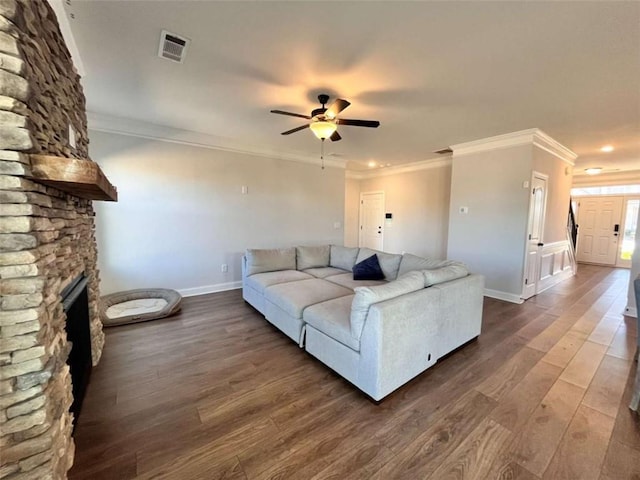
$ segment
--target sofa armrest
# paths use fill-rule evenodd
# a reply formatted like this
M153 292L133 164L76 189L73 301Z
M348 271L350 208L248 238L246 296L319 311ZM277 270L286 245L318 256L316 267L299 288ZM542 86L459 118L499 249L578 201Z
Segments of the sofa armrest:
M444 355L479 335L481 330L484 277L473 274L466 277L454 280L397 297L371 306L362 331L360 350L361 359L358 382L362 389L378 401L428 368Z
M361 336L360 352L361 358L358 382L363 390L377 400L382 398L417 375L436 362L438 349L440 299L441 291L433 288L427 288L372 305L369 310Z

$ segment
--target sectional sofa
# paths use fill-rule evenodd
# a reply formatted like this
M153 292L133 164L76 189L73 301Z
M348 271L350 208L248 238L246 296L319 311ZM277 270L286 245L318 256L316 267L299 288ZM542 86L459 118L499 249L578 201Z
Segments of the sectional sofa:
M462 263L450 261L437 261L408 254L391 254L363 248L351 248L334 245L304 246L279 249L248 249L243 259L243 298L275 326L312 355L331 368L375 400L380 400L437 362L440 358L478 336L481 330L484 280L482 276L469 273ZM368 264L374 255L384 276L382 280L354 280L354 270L359 273L364 262Z

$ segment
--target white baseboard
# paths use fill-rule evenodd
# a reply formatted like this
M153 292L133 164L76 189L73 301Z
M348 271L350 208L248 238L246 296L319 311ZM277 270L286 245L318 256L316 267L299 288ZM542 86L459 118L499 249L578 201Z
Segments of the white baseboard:
M524 300L518 295L514 294L485 288L484 292L484 296L497 299L502 300L513 303L520 304L524 303Z
M633 317L638 318L638 315L637 308L627 306L625 310L625 311L624 315Z
M229 282L211 285L207 285L199 287L190 288L184 289L179 289L178 292L184 297L188 297L220 292L242 288L242 281L236 281L232 282Z

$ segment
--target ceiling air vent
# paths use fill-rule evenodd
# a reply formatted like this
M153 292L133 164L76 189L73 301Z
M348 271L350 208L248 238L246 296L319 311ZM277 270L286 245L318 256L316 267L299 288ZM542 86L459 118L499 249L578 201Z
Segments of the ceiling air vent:
M183 63L186 56L187 49L190 43L190 40L173 33L163 30L161 35L158 53L159 57L182 63Z

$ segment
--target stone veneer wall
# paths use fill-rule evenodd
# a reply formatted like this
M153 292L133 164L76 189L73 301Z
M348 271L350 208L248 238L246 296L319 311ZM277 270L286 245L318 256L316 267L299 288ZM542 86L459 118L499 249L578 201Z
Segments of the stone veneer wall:
M104 341L98 310L98 269L92 203L28 179L30 172L30 153L88 159L85 100L80 81L61 35L55 16L46 0L0 0L0 478L8 480L45 479L64 479L73 461L72 418L68 411L72 400L70 373L66 361L70 347L66 339L64 314L60 296L61 290L83 271L88 275L93 364L99 361ZM69 125L74 126L76 147L69 146Z

